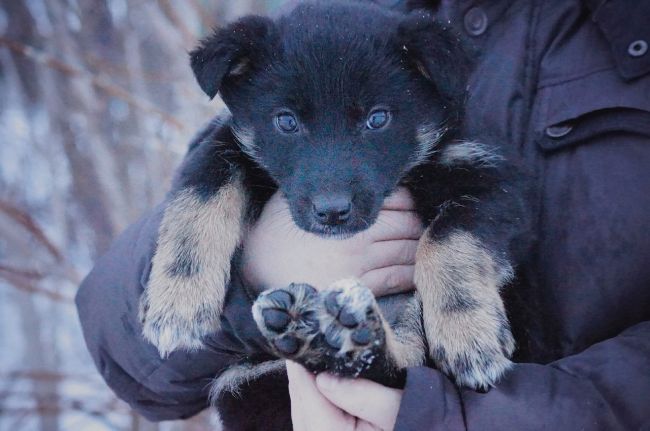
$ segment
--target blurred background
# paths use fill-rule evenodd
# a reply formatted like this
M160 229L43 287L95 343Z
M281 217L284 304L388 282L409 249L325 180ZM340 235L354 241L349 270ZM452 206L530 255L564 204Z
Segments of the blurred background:
M210 102L200 91L190 71L187 53L198 39L214 27L248 12L272 13L282 6L283 0L0 0L0 430L203 430L219 428L208 413L186 422L148 423L112 394L100 377L86 351L73 302L77 286L114 237L144 211L159 202L169 187L171 175L183 154L190 138L217 110L219 101Z

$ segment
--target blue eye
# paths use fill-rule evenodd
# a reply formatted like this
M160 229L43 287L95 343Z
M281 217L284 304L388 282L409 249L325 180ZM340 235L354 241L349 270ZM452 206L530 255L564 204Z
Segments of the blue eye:
M379 109L371 112L367 120L366 124L367 128L372 129L379 129L387 125L390 119L390 115L388 111L383 109Z
M298 124L297 120L293 114L287 113L281 113L276 116L275 122L278 129L283 132L288 133L295 133L298 129Z

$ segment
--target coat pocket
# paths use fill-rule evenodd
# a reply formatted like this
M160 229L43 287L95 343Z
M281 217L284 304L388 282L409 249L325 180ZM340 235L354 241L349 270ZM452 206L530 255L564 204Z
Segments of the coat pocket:
M644 78L629 82L623 81L615 71L610 69L591 74L587 76L544 87L539 89L540 111L539 120L536 126L537 141L541 149L546 152L563 149L587 142L593 137L616 133L627 133L644 135L650 138L650 78Z

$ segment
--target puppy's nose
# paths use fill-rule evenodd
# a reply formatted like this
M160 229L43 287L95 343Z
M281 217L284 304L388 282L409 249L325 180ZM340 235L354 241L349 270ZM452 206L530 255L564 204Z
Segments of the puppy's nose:
M313 206L312 208L315 219L321 224L333 226L343 224L349 219L352 207L350 196L340 195L320 195L313 198L312 201Z

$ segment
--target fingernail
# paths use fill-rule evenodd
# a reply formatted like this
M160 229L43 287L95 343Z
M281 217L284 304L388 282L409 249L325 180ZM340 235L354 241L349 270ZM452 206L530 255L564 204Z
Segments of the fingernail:
M330 390L334 388L337 382L337 378L329 373L324 372L319 374L316 378L316 382L318 387L323 389Z

